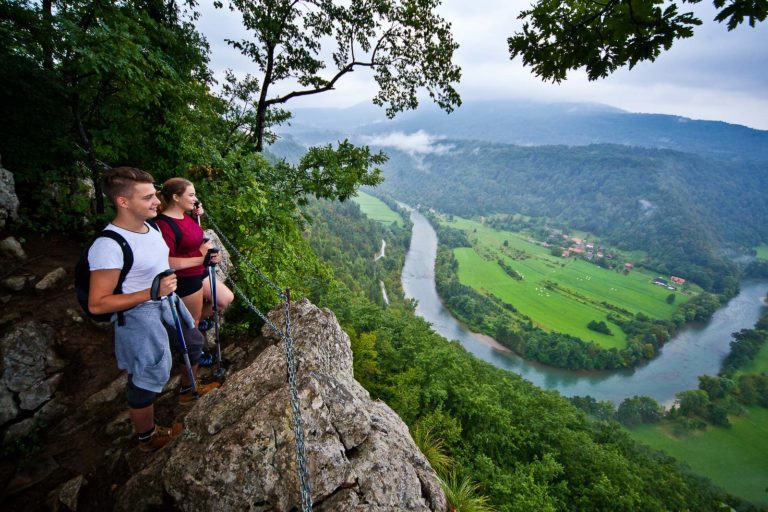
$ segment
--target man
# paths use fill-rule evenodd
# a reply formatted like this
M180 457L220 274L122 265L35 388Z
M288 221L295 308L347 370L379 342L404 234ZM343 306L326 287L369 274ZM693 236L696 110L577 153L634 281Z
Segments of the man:
M106 229L115 231L125 239L133 254L133 263L122 284L122 291L116 289L124 260L122 247L114 239L98 237L87 254L91 273L88 302L92 314L119 313L119 321L115 322L115 349L118 367L128 372L127 398L131 420L139 438L139 448L143 451L153 451L161 448L181 432L182 426L177 423L170 427L155 426L154 413L154 401L169 380L172 361L168 336L164 323L169 323L170 309L169 300L152 300L152 283L158 278L157 296L166 297L176 290L176 274L160 278L160 274L168 268L168 248L159 231L146 223L157 215L157 208L160 202L155 193L153 177L147 172L131 167L119 167L109 170L104 177L104 190L115 206L116 216ZM185 307L180 305L181 316L194 328L194 323Z

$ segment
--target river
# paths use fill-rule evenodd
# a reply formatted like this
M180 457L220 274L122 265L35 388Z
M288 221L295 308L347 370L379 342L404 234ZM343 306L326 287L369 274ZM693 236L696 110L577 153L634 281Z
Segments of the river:
M501 368L515 372L540 387L555 390L566 396L590 395L599 400L609 400L618 405L623 399L636 395L647 395L666 405L673 401L677 392L698 387L698 375L717 375L722 359L727 355L732 332L753 327L766 307L763 298L768 290L768 280L742 281L740 294L715 313L706 325L691 325L684 328L663 347L656 358L633 369L614 371L572 371L555 368L528 361L505 349L487 336L472 332L454 318L441 302L436 291L434 268L437 246L437 235L427 219L417 211L413 210L411 216L413 227L411 243L402 272L402 282L406 297L417 299L416 313L432 324L435 331L448 339L456 339L472 354Z

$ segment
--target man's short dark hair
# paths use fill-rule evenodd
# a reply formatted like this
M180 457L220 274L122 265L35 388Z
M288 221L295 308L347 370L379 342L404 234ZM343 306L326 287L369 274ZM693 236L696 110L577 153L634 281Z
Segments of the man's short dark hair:
M104 192L111 200L115 205L117 197L131 197L133 186L137 183L154 183L154 178L148 172L132 167L122 166L113 168L105 172L103 179L103 188Z

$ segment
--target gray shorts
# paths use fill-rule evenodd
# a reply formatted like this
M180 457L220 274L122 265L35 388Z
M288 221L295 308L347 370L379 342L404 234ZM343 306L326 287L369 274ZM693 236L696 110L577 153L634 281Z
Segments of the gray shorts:
M160 302L145 302L125 312L125 325L121 326L115 324L115 349L118 367L125 370L131 375L134 385L140 388L158 393L162 391L169 379L172 363L172 359L167 332L164 326L161 306Z

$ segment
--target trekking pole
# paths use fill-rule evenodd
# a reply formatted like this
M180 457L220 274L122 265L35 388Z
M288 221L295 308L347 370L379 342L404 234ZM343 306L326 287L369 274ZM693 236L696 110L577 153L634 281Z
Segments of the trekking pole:
M195 201L194 204L194 208L197 209L200 205L201 204L200 201ZM202 227L201 226L201 216L198 215L197 218L198 226Z
M185 366L190 382L192 388L191 392L196 398L198 394L195 377L193 372L185 339L183 334L178 311L178 303L179 299L176 293L174 292L169 295L169 299L171 302L171 309L173 317Z
M213 374L213 376L216 380L223 381L225 373L225 370L222 366L221 346L219 328L219 309L217 300L216 281L216 264L209 261L207 266L211 291L212 307L214 315L214 324L217 352L217 367ZM206 259L210 260L209 255L215 254L219 252L220 248L213 248L208 251Z
M196 383L189 356L188 350L182 328L178 311L178 297L175 292L171 292L168 296L171 311L174 322L177 335L182 356L192 389L191 392L196 398L198 394ZM157 275L152 285L151 296L154 300L158 300L158 291L160 279L174 273L175 269L168 269Z

